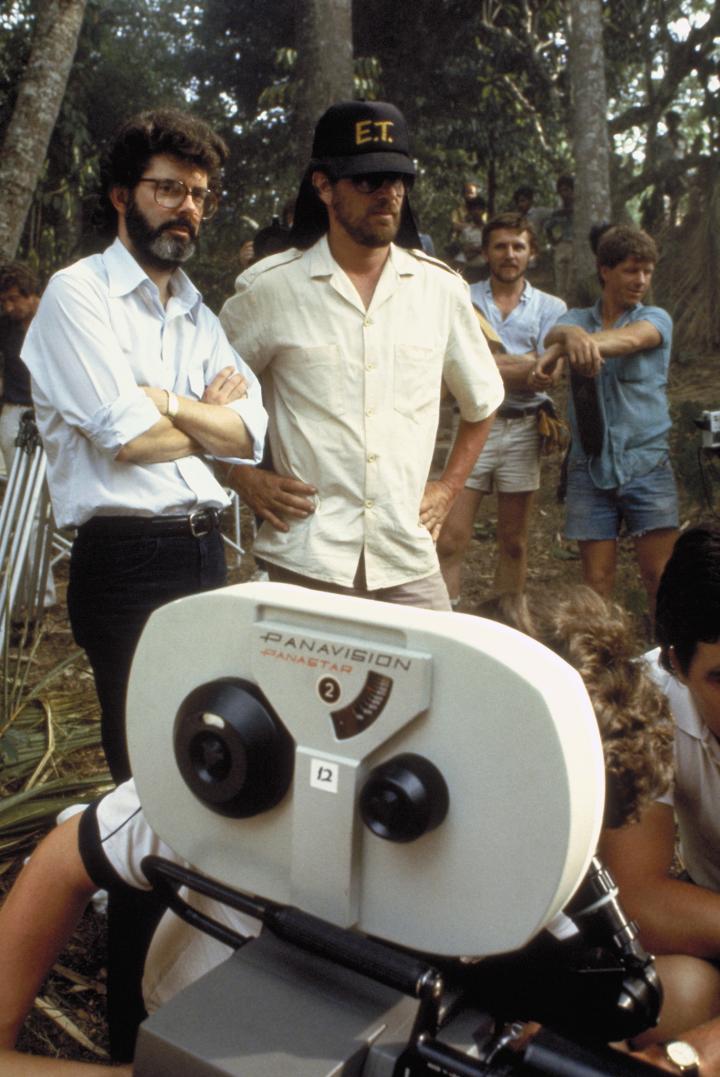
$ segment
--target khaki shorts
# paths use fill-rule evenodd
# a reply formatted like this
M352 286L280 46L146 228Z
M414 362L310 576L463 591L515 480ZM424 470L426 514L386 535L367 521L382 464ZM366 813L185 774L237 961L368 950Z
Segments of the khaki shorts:
M464 486L486 494L494 492L517 493L538 490L540 483L540 442L537 423L537 412L527 416L507 419L496 417L487 441Z

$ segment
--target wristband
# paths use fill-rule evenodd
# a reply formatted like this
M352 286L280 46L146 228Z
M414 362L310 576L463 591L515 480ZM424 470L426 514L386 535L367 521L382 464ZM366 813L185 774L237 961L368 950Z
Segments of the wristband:
M165 390L167 394L167 415L173 422L178 415L179 407L179 403L177 395L173 392L168 390Z

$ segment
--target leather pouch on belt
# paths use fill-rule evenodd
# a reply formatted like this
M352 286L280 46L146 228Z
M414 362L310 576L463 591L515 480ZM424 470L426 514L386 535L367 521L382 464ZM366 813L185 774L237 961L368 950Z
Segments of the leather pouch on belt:
M566 448L569 442L569 430L567 424L558 416L552 401L546 400L539 407L537 411L537 421L541 452L546 456L556 451L561 452Z

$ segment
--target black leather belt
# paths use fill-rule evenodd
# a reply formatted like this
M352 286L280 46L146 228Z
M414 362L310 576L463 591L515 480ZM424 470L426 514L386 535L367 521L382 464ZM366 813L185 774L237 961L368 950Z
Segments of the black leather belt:
M149 517L135 516L95 516L78 528L78 534L118 536L155 536L190 535L196 537L206 536L220 526L220 512L215 509L206 508L186 515Z
M505 419L510 419L523 418L535 414L540 406L536 404L522 408L509 407L505 408L501 407L497 413L497 417Z

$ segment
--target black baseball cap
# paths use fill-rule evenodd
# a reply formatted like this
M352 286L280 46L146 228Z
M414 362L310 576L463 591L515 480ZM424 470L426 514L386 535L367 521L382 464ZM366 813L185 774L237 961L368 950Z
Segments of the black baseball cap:
M320 118L316 126L311 159L301 182L295 206L294 220L290 235L290 244L305 250L328 230L327 211L318 198L312 184L312 174L317 171L326 171L332 180L380 172L391 172L414 177L416 169L410 154L406 121L401 112L391 103L372 101L345 101L330 106ZM420 248L421 244L407 194L403 201L400 225L395 241L397 245L410 249Z
M415 166L410 154L407 127L403 114L391 103L374 101L344 101L329 107L317 123L312 150L313 160L325 162L332 167L336 178L379 172L392 172L415 176Z

